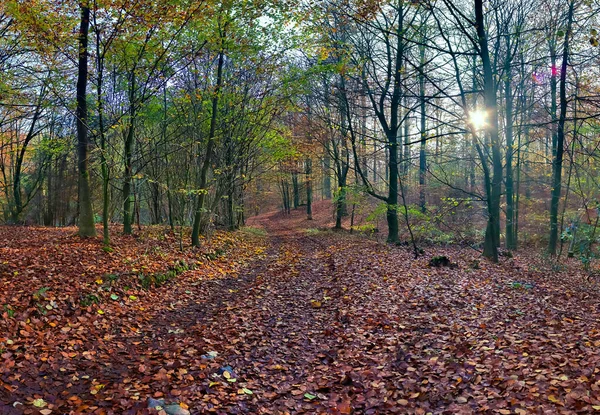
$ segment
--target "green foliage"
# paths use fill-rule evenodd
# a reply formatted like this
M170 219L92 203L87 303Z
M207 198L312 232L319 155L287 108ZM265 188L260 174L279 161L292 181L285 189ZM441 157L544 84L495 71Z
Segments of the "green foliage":
M533 288L533 285L530 283L515 281L511 283L510 286L512 289L523 290L529 290Z
M3 309L6 314L8 318L14 318L15 315L15 311L10 305L6 304L3 307Z
M219 258L225 254L226 250L222 248L216 248L216 249L209 251L205 253L204 254L205 257L210 260L215 260Z
M368 224L356 225L353 228L353 230L360 233L371 234L378 232L378 229L374 224L370 223L366 223Z
M44 299L46 295L46 292L51 288L47 287L43 287L39 289L32 294L33 299L37 301Z
M96 295L91 293L90 293L83 295L80 299L80 305L84 307L86 307L90 306L94 304L98 304L100 302L100 298Z
M119 275L115 274L107 274L102 278L111 284L115 282L119 279Z
M310 235L315 236L321 234L323 231L321 229L315 228L308 228L303 231L308 235Z
M582 223L578 223L578 221L573 221L562 234L561 237L563 241L569 241L571 249L569 251L569 256L574 256L576 255L583 265L585 270L588 271L591 269L591 265L594 259L600 257L600 251L598 244L600 241L600 236L598 232L598 224L597 220L594 224Z
M171 267L164 273L146 274L140 273L138 277L141 287L147 290L153 287L157 288L163 285L169 281L175 278L180 274L187 271L195 268L195 264L189 264L184 260L182 259L175 262L175 264Z
M241 232L251 235L262 237L266 237L267 236L267 232L265 229L256 227L246 226L247 227L243 227L240 231Z

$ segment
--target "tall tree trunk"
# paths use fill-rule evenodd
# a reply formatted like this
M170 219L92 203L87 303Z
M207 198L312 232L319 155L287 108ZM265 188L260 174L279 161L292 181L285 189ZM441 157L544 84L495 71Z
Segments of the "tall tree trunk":
M482 60L484 75L484 102L489 119L487 129L487 135L490 141L492 153L492 165L491 180L488 200L488 222L486 230L484 249L484 256L489 259L497 262L497 249L500 244L499 232L500 230L500 201L501 195L502 173L503 168L502 164L500 148L498 124L498 115L496 97L496 90L489 52L487 35L484 23L483 4L483 0L475 0L475 11L476 19L475 23L477 32L480 56ZM485 162L486 158L482 158L482 162Z
M476 169L475 154L476 150L477 138L474 132L471 135L471 149L470 172L470 191L473 192L475 191L476 183L475 173ZM472 90L476 92L477 86L476 72L477 70L477 56L474 54L472 58ZM476 111L477 103L477 94L473 94L473 107Z
M386 216L388 227L388 236L387 241L391 243L399 242L399 238L398 207L398 183L399 175L397 151L397 142L396 131L394 131L388 135L389 163L388 191Z
M558 69L556 65L557 57L557 42L555 34L549 43L551 65L550 90L551 106L550 110L551 120L551 157L555 159L557 146L557 121L558 123L557 114L557 81Z
M78 232L81 237L95 237L96 233L94 221L88 164L88 146L87 103L86 99L87 91L88 65L88 38L90 19L90 11L85 2L80 2L81 16L78 40L79 49L78 56L78 74L76 90L77 100L76 117L78 160L78 197L79 209Z
M574 0L570 0L567 21L567 28L563 47L561 71L560 74L560 112L557 129L556 155L553 160L552 191L551 195L550 218L550 235L548 251L550 255L555 255L557 246L558 236L558 214L561 191L562 170L564 149L565 129L567 107L566 86L569 52L569 47L574 11Z
M408 95L404 95L404 99L405 115L401 126L398 128L403 128L404 132L403 134L404 142L404 159L402 165L402 173L404 177L408 177L410 166L411 158L409 129L409 118L408 116L410 112L408 104Z
M128 128L124 145L124 156L123 195L123 233L126 235L131 235L134 218L132 195L133 165L132 167L134 136L135 116L136 112L135 105L135 85L136 77L134 68L131 72L131 76L129 88L129 115Z
M512 90L511 51L510 36L507 35L506 43L507 53L505 64L505 78L504 82L505 108L505 118L506 126L505 130L506 144L506 176L505 180L506 194L506 221L505 226L506 244L506 248L510 250L516 249L516 240L514 232L514 194L513 171L513 157L514 153L513 142L513 99Z
M424 67L425 63L425 45L424 43L419 46L420 55L419 78L420 104L420 134L421 138L420 145L419 170L419 201L421 212L426 213L426 198L425 191L427 162L426 161L426 142L427 138L426 127L426 120L425 85Z
M224 52L222 48L218 55L217 75L216 84L212 99L212 109L210 127L206 152L204 160L201 169L199 184L199 192L195 213L192 232L192 246L200 246L200 225L202 220L205 201L208 191L207 185L209 168L213 157L218 110L219 96L223 79Z
M102 183L102 212L103 234L103 243L107 248L110 244L109 223L109 205L110 201L109 196L109 189L110 179L107 158L107 147L106 136L104 128L104 108L103 85L104 63L104 56L101 50L101 30L97 27L96 18L96 8L94 11L94 28L96 35L96 58L97 74L96 79L97 89L98 133L100 137L100 156Z

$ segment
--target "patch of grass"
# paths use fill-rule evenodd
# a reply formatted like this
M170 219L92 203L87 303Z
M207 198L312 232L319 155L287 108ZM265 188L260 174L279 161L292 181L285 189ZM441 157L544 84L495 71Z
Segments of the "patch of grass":
M323 231L321 229L317 228L308 228L303 231L308 235L318 235L323 233Z
M179 274L189 270L191 268L190 267L185 260L182 259L175 262L175 264L171 269L176 271L177 274Z
M262 237L266 237L267 235L267 231L262 228L247 226L240 229L240 232L250 235Z
M80 305L84 307L87 307L92 305L93 304L97 304L101 301L100 300L98 296L94 294L88 293L80 298Z
M49 287L42 287L33 293L32 296L34 300L40 300L45 298L46 294L46 292L51 288Z
M379 230L374 224L368 223L369 224L359 225L355 225L352 229L353 231L361 233L370 234L376 233L380 231Z
M216 248L215 250L206 252L204 255L204 256L210 260L215 260L223 256L226 252L226 250L222 248Z
M8 318L14 318L15 314L15 310L11 308L11 306L7 304L6 303L3 307L4 311L6 314Z
M513 289L528 290L533 288L534 287L533 284L522 282L515 281L510 284L510 287Z
M114 283L115 282L119 279L119 275L115 274L106 274L103 279L110 283Z
M145 289L149 289L153 287L157 288L163 285L169 281L175 278L180 274L196 267L194 264L189 264L184 260L182 259L175 262L176 263L165 272L163 273L157 273L148 275L142 273L138 275L140 281L140 285Z

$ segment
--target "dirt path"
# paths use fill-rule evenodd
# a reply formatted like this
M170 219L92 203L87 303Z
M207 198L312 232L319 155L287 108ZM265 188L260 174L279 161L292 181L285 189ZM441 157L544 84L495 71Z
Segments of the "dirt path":
M177 344L200 339L204 350L218 352L217 358L208 365L212 370L204 371L213 380L213 387L202 387L203 396L201 402L194 402L196 412L213 411L220 413L327 413L335 413L337 407L349 409L349 397L338 396L353 380L348 376L351 368L338 361L345 342L344 334L348 318L340 310L344 308L341 302L345 294L340 287L340 275L335 256L321 240L266 217L261 222L269 234L269 248L264 259L257 261L235 279L208 282L209 287L199 285L193 298L206 298L199 304L187 303L170 313L156 316L151 332L162 333L154 337L169 336L165 331L176 331L185 326L185 339L178 339ZM236 382L229 382L221 376L216 376L218 366L232 368ZM163 343L159 348L170 348ZM146 349L148 345L143 343L141 349ZM193 392L194 386L186 391Z

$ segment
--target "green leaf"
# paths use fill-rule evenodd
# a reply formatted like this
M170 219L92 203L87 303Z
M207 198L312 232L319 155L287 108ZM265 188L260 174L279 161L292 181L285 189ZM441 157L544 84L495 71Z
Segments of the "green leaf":
M305 393L304 396L307 399L312 400L316 398L316 395L314 395L310 393Z
M111 299L116 301L117 300L119 299L119 296L113 293L113 294L110 295L110 297Z
M37 399L32 402L33 406L37 407L38 408L42 408L46 406L48 404L42 399Z
M246 394L251 395L254 393L251 390L244 387L243 389L242 387L242 391Z

